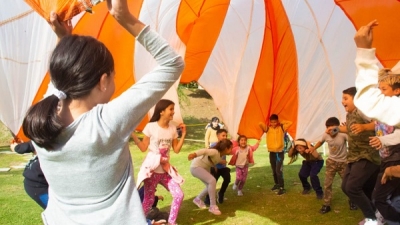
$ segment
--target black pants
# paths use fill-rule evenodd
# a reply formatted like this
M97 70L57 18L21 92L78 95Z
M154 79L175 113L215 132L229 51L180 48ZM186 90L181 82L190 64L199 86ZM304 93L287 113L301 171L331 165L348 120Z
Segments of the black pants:
M381 167L380 172L376 181L375 188L372 198L375 206L384 218L386 220L395 222L400 221L400 215L397 211L390 203L389 199L393 196L397 194L397 192L400 188L400 178L396 178L388 179L385 184L381 184L381 180L384 172L387 167L392 166L400 165L400 162L396 161L390 162L382 163Z
M269 156L271 168L273 173L274 183L280 187L284 188L283 170L284 152L274 153L276 152L270 152Z
M379 171L380 166L373 163L366 159L362 159L356 162L350 163L347 165L344 177L342 181L342 191L348 196L350 200L360 208L363 213L365 218L376 219L375 213L375 209L372 203L371 198L372 194L377 178Z
M43 184L31 182L25 179L24 182L24 188L27 194L38 204L44 209L46 209L48 201L48 186L43 185Z
M301 169L300 170L298 175L302 183L303 189L308 190L310 190L312 185L312 187L318 196L323 194L323 192L318 175L323 166L324 162L324 160L310 161L303 160ZM310 177L311 185L310 184L308 181L308 177Z
M210 172L215 178L217 182L220 176L221 177L223 178L223 182L219 191L219 195L223 197L231 181L231 177L230 172L231 172L230 168L226 167L222 168L218 168L216 171L214 168L211 168ZM207 195L205 199L205 202L208 203L209 201L209 195Z

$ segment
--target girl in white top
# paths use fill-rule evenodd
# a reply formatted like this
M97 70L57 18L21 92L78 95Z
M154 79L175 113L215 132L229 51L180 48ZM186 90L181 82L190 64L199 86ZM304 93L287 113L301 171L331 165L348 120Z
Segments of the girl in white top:
M143 152L149 149L149 151L139 171L137 185L140 185L144 180L144 198L142 206L146 216L150 211L154 202L155 193L157 184L163 185L171 194L173 198L169 215L168 224L175 224L184 195L180 186L183 182L183 178L178 174L176 168L170 165L169 161L170 157L169 152L172 146L172 148L175 153L179 153L186 135L186 127L183 123L179 125L182 131L182 135L179 141L178 140L177 127L169 123L173 119L175 102L165 99L161 99L155 106L154 114L146 126L143 131L144 136L141 142L134 134L132 136L139 149Z
M207 187L192 201L200 208L207 208L204 202L202 199L208 194L210 198L210 206L209 211L215 215L220 215L221 213L216 203L216 181L213 175L209 172L211 168L215 169L215 165L221 161L221 157L230 154L232 150L232 142L229 140L220 140L214 147L210 149L201 149L193 153L189 154L188 159L193 160L190 167L190 171L193 176L201 180Z

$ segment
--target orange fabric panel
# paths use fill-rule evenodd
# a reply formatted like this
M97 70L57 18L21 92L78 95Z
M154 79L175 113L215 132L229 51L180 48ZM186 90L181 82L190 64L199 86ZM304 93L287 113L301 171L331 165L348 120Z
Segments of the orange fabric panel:
M51 11L56 12L60 19L60 20L65 21L70 19L81 12L86 11L87 7L94 7L90 0L24 0L29 5L39 14L49 22L50 20L49 16Z
M186 66L181 78L181 83L186 83L198 80L202 74L217 40L221 29L229 6L230 0L215 0L211 1L201 0L186 0L181 2L178 10L176 30L179 37L186 46L185 60Z
M268 123L270 114L278 114L280 119L293 121L293 125L289 128L289 132L292 136L296 135L298 109L299 96L298 95L298 73L296 49L293 35L290 24L283 6L280 0L265 0L266 14L266 22L263 45L254 81L239 127L238 133L244 134L250 138L260 138L262 132L258 125L259 121Z
M374 19L378 19L379 25L373 30L374 34L374 39L373 46L377 48L376 54L381 63L386 67L391 68L400 60L400 44L399 46L400 38L398 32L400 29L400 2L397 0L381 0L377 1L369 0L368 1L362 0L335 0L335 2L345 13L357 30L362 26L367 24Z

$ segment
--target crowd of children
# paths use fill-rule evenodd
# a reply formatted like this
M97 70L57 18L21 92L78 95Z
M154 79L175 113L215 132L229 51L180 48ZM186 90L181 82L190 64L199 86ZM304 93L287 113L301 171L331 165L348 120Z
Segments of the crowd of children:
M57 224L61 219L64 223L73 224L88 220L92 223L112 224L116 217L121 224L133 223L146 224L146 219L154 205L156 188L159 183L170 192L173 198L168 217L168 224L175 225L184 195L181 186L185 180L170 162L170 152L179 153L186 136L186 124L180 124L181 136L177 135L177 127L171 124L175 103L165 99L159 100L178 78L183 69L183 60L168 45L164 40L139 21L129 12L126 1L121 0L108 3L110 12L154 57L160 65L122 95L111 101L114 87L114 68L111 54L104 45L92 38L72 35L63 38L52 54L50 72L57 91L30 109L23 123L24 133L33 141L32 150L38 154L49 185L38 197L33 197L45 210L42 216L46 224ZM342 103L347 113L345 125L340 125L339 119L332 117L327 119L325 132L315 146L304 138L296 138L288 154L291 164L301 155L304 159L298 173L303 189L302 194L309 194L313 188L317 199L324 199L320 213L325 214L331 210L332 182L337 172L342 179L342 191L348 196L351 210L360 209L365 217L363 225L377 225L377 211L381 214L388 224L398 224L400 220L399 206L400 186L400 143L399 118L388 118L392 109L399 106L400 74L389 69L378 70L372 45L372 28L378 24L374 21L358 30L355 38L358 51L356 62L359 70L356 85L359 91L354 86L343 91ZM224 203L224 195L231 179L226 156L232 155L228 164L235 167L236 177L233 186L238 196L242 196L250 165L254 163L254 151L258 148L259 140L254 147L248 145L246 136L240 134L236 142L227 140L227 131L220 126L218 118L213 118L206 132L204 149L200 149L188 155L188 160L192 160L190 167L191 174L205 184L205 188L194 198L193 203L200 208L206 208L208 203L210 212L215 215L222 215L217 203ZM271 189L281 196L286 193L283 174L284 150L284 137L292 122L280 120L277 114L272 114L266 124L262 122L260 126L266 134L267 146L274 185ZM142 202L141 206L133 178L132 162L128 146L129 137L144 115L156 103L153 115L143 131L143 140L132 134L133 140L142 152L148 151L138 174L137 188L143 183ZM324 160L317 150L324 142L328 143L329 155L326 161L324 189L318 176L324 164ZM51 23L56 32L66 30L53 14ZM72 47L85 48L86 55L71 51ZM216 182L221 175L224 180L217 195ZM385 97L390 97L397 105L382 103ZM81 69L81 74L72 73L70 64ZM386 112L365 100L384 105ZM88 59L98 62L102 67L94 68ZM372 88L373 84L379 84L380 95ZM118 137L115 141L107 141L111 133ZM153 224L160 224L165 222L147 221ZM47 188L51 196L47 201ZM104 172L104 166L111 169ZM92 170L84 170L90 165ZM32 196L26 185L27 193ZM376 119L372 120L363 114Z

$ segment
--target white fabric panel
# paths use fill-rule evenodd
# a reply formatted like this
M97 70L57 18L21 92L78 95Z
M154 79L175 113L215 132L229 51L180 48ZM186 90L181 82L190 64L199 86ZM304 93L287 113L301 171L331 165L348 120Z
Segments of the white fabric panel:
M13 7L0 7L0 94L2 99L0 102L0 120L15 134L17 133L22 124L23 119L38 89L47 70L49 56L56 42L56 38L46 21L37 14L31 10L29 6L22 0L2 0L1 4Z
M176 32L176 17L180 1L176 0L144 0L140 13L139 18L143 23L150 25L151 28L156 31L167 40L172 47L182 56L184 57L186 48L179 38ZM135 44L134 61L135 79L138 80L154 68L157 64L153 58L140 44ZM175 108L174 121L177 123L182 123L183 121L181 114L177 92L177 90L179 83L179 79L163 97L163 98L171 100L175 103ZM150 118L154 110L154 106L149 113Z
M291 24L295 39L298 60L299 72L299 105L297 134L296 138L304 138L313 142L320 140L322 135L325 130L325 121L330 117L335 116L341 121L345 121L345 112L341 103L342 90L354 86L355 76L355 68L354 63L356 47L353 40L355 29L351 23L340 8L336 6L332 0L315 0L311 1L299 0L282 0Z
M221 32L204 71L199 82L213 98L214 101L222 116L222 120L232 137L236 138L243 111L247 101L254 78L257 67L263 41L265 21L265 11L264 2L260 0L249 0L245 1L239 0L231 0L230 5Z

